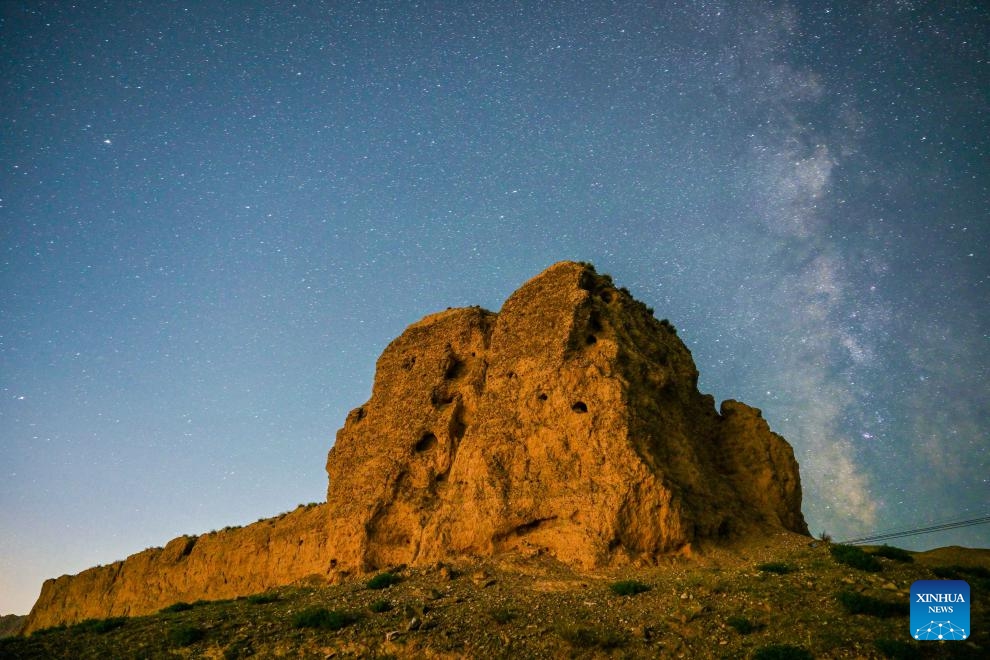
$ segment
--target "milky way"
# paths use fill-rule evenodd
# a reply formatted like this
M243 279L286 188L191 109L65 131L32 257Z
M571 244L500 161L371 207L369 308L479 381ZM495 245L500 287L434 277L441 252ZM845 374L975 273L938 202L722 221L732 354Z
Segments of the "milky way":
M45 578L115 560L178 535L243 523L325 497L325 454L348 411L368 398L376 358L388 341L421 316L451 306L479 304L494 310L521 283L558 259L589 260L675 325L699 364L701 390L754 405L793 446L801 466L808 523L838 539L987 514L989 492L990 351L989 13L980 3L851 2L847 3L632 2L406 3L131 3L3 3L0 41L3 68L0 209L0 613L27 611ZM904 540L906 547L990 544L986 525Z

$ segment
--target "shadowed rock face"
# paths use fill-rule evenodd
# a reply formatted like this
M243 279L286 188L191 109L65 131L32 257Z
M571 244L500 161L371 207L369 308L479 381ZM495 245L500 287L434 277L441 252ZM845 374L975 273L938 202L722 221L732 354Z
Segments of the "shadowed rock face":
M410 326L379 357L371 400L349 414L327 459L328 502L244 527L199 537L179 537L160 549L146 550L123 561L46 582L26 624L26 631L93 618L151 613L174 602L237 597L318 575L321 579L404 564L429 564L441 559L512 551L548 555L581 568L652 560L665 553L687 550L692 543L784 529L805 534L798 467L789 444L770 430L757 409L729 400L716 412L713 399L698 392L696 365L672 327L588 265L562 261L546 270L514 292L497 315L479 308L454 309L431 315Z
M585 567L652 558L703 539L718 539L766 529L787 529L805 534L798 468L788 443L770 431L759 411L734 401L725 402L719 415L711 397L699 394L694 360L669 323L657 321L642 304L585 265L562 261L515 291L497 315L478 308L456 309L425 317L392 342L379 359L371 400L350 414L328 457L330 520L329 552L333 569L365 571L398 564L423 564L458 555L486 555L512 549L544 554Z

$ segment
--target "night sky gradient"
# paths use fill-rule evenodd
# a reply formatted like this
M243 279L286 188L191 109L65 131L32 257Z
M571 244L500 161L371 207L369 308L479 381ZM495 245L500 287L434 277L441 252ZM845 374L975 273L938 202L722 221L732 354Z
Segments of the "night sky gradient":
M26 613L45 579L113 561L180 535L247 523L325 497L324 459L347 412L369 397L376 357L408 324L445 307L480 304L494 311L523 282L559 259L589 260L677 327L701 371L701 391L754 404L796 450L810 527L838 538L987 514L990 503L990 11L983 2L417 2L1 2L0 40L0 613ZM988 525L904 540L909 549L952 544L990 546Z

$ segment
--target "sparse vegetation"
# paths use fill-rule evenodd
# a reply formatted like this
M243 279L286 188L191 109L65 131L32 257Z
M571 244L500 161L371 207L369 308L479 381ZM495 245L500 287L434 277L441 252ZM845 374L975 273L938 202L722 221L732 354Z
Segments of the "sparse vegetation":
M510 608L504 607L499 607L489 611L489 615L493 621L501 625L507 624L516 618L516 612Z
M900 548L884 544L873 551L873 555L890 559L902 562L913 562L913 556L907 551Z
M813 660L814 656L807 650L802 647L784 644L776 645L777 644L763 647L756 650L752 656L753 660Z
M886 639L879 639L874 642L875 647L884 657L896 660L915 660L922 657L917 645L905 641Z
M182 624L174 627L170 629L168 635L169 641L173 646L184 647L189 646L204 639L205 635L205 631L198 627L192 625Z
M376 575L367 581L366 586L369 589L384 589L401 581L400 577L390 572L384 572Z
M793 568L788 564L781 562L767 562L769 563L758 564L757 569L764 572L779 574L787 574L793 571Z
M86 620L72 626L71 628L73 632L78 633L92 632L98 634L103 634L122 627L127 623L128 617L114 617L103 619L92 619Z
M161 613L106 622L92 621L38 632L34 635L0 640L1 658L158 657L207 656L228 659L275 657L385 657L389 654L444 657L497 657L500 648L506 657L775 658L832 657L839 648L850 657L927 658L942 646L907 639L907 586L917 579L934 579L931 556L917 552L914 563L883 560L884 574L858 573L833 559L828 548L798 539L778 547L754 547L746 559L728 559L716 566L694 566L689 560L669 567L628 568L620 575L583 574L538 557L499 562L463 563L392 571L403 578L384 592L366 589L367 577L330 585L314 581L228 601L185 603ZM972 639L948 649L965 657L982 657L990 644L990 606L974 598L971 617ZM990 573L986 568L962 566L970 557L962 552L949 555L934 572L947 578L966 579L978 594ZM651 587L633 597L619 597L610 587L621 578ZM762 570L765 564L784 564L793 570L784 576ZM482 588L473 575L485 574L494 584ZM990 566L990 556L976 552L973 559ZM787 613L787 625L778 625L777 613Z
M558 625L556 631L561 638L573 647L586 649L597 648L605 650L620 647L626 642L625 637L617 632L596 627L580 625Z
M272 592L266 592L262 593L249 595L246 600L250 603L256 605L267 604L277 602L280 598L279 594Z
M747 635L758 630L762 627L758 624L754 623L745 617L739 616L730 616L726 621L726 623L740 634L743 635Z
M223 655L224 660L239 660L242 658L247 658L255 655L250 640L246 639L237 639L225 649Z
M964 580L972 578L976 578L986 580L990 580L990 570L981 566L962 566L954 565L952 566L943 566L935 567L931 570L936 576L942 579L959 579Z
M839 593L838 600L847 613L855 615L860 614L878 617L908 616L911 607L906 601L900 602L890 602L852 591L844 591Z
M165 607L160 610L161 613L176 613L186 611L192 609L195 605L190 603L181 601Z
M621 580L612 583L610 586L611 591L616 594L622 596L630 596L645 592L650 590L650 586L642 582L635 580Z
M859 547L848 545L836 544L830 546L830 553L837 562L857 569L869 572L878 572L882 570L882 566L876 558Z
M292 619L293 626L297 628L311 628L331 630L339 630L355 622L357 618L347 612L332 610L322 607L311 607L296 613Z

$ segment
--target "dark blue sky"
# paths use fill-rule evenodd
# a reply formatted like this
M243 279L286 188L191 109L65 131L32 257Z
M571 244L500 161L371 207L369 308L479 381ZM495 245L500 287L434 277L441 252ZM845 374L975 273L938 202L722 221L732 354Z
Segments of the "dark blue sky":
M701 390L756 405L795 448L805 485L805 513L813 530L841 537L986 514L990 498L990 318L990 115L990 13L978 3L846 2L583 2L443 3L4 2L0 27L0 613L27 611L45 578L112 561L179 535L244 523L325 497L324 458L347 412L369 396L375 360L388 341L421 316L451 306L479 304L494 310L525 280L561 258L590 260L677 326L701 370ZM905 541L905 546L990 545L986 526Z

